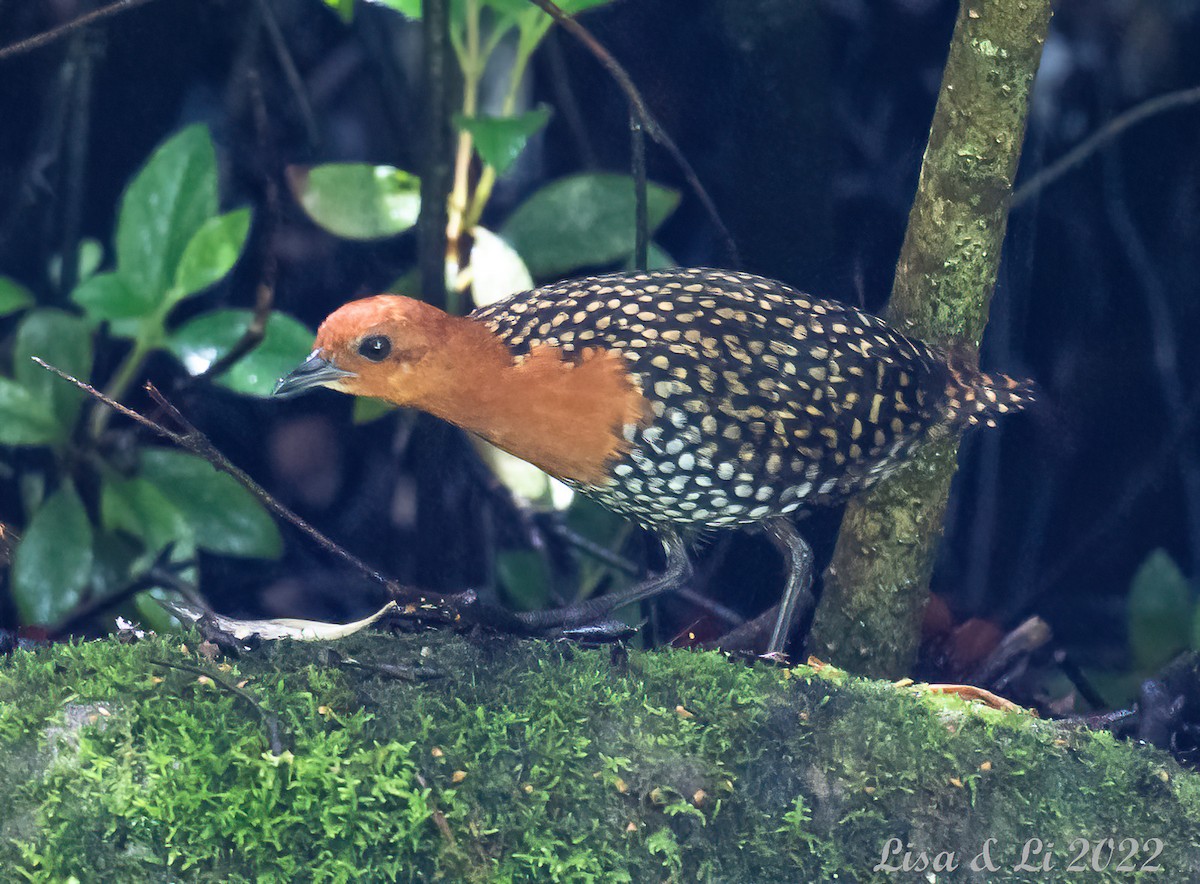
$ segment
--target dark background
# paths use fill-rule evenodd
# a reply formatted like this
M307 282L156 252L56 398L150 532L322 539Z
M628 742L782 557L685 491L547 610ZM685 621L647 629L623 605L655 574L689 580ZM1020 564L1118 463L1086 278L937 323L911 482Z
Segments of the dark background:
M1153 549L1165 548L1194 583L1200 564L1200 441L1197 437L1200 317L1199 107L1164 112L1129 130L1014 211L982 358L983 367L1036 378L1046 393L1043 407L966 439L934 587L959 619L978 614L1007 628L1033 612L1047 618L1060 642L1087 661L1119 662L1124 648L1125 599L1132 575ZM46 278L47 261L73 230L109 243L120 190L157 143L189 122L207 122L217 144L225 206L253 203L260 218L271 179L282 189L271 238L259 226L236 273L197 302L249 307L264 266L277 262L276 304L311 326L344 301L384 288L415 261L413 234L374 244L342 242L309 223L286 193L284 165L354 159L417 169L421 134L418 28L385 9L363 5L348 28L318 0L267 0L305 89L307 114L288 81L257 2L158 0L51 46L0 62L0 272L20 280L49 302L66 300ZM584 22L630 71L652 109L691 161L737 241L744 268L813 292L881 310L889 291L957 6L944 0L645 0L615 3L585 15ZM400 578L447 589L490 582L495 549L525 542L480 481L463 437L429 418L400 414L362 427L350 425L348 398L324 393L288 403L253 401L205 386L181 391L179 404L233 459L340 542ZM1129 107L1200 82L1200 4L1178 0L1065 0L1059 3L1035 89L1021 172L1024 180ZM529 101L553 105L554 119L500 186L483 222L494 225L538 185L576 170L627 170L629 138L624 100L597 63L566 36L553 35L531 66ZM288 551L281 562L204 560L204 590L218 608L234 613L335 617L360 615L378 601L373 589L288 531ZM749 614L774 601L780 567L762 539L719 537L702 552L700 589ZM651 178L684 191L683 203L657 238L681 264L726 264L719 240L670 159L650 146ZM0 0L0 46L52 27L93 8L85 2ZM823 564L830 552L838 514L818 513L803 524ZM22 464L0 478L0 519L20 526L15 490ZM179 370L166 358L150 363L150 375L169 392ZM94 60L87 88L66 85L82 51ZM625 554L654 565L655 553L635 537ZM79 181L65 173L72 150L82 162ZM260 90L266 121L255 121L254 88ZM96 373L111 371L119 354L111 348ZM0 359L12 323L0 320Z

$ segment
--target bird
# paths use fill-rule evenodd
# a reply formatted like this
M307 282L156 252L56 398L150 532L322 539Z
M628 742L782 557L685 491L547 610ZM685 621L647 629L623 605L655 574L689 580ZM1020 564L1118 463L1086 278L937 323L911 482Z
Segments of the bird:
M812 552L793 520L811 509L843 502L895 471L924 444L1024 408L1034 397L1034 383L979 371L969 347L937 347L907 336L872 314L843 303L814 297L775 280L740 271L697 267L602 275L546 284L455 317L419 299L385 294L355 300L335 310L320 324L311 356L278 382L274 395L288 398L319 386L423 410L480 436L657 535L666 553L666 568L629 589L562 608L515 615L532 630L594 623L616 608L682 586L692 573L684 537L748 528L762 529L787 560L788 576L767 651L782 654L802 605L811 604Z

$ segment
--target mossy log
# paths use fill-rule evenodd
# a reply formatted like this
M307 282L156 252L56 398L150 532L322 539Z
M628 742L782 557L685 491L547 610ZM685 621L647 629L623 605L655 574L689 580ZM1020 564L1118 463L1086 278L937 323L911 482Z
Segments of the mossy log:
M1162 752L1083 730L827 669L785 668L699 651L642 652L440 632L401 636L359 635L330 646L286 642L262 646L229 665L197 655L197 639L153 638L129 645L112 640L17 653L0 666L0 870L4 881L520 881L713 881L768 882L925 880L934 863L959 865L951 880L1062 881L1130 880L1118 864L1161 866L1158 880L1200 880L1200 775L1181 769ZM876 871L889 844L912 845L911 872ZM1083 867L1104 872L1068 872L1085 839ZM1030 871L1014 871L1027 848ZM905 847L887 863L902 869Z

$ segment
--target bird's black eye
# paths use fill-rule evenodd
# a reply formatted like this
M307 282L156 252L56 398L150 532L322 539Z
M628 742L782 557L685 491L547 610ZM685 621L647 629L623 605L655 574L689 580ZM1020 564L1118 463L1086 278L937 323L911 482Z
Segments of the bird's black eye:
M390 340L386 336L380 335L372 335L362 341L358 349L359 354L373 362L381 362L388 357L392 349Z

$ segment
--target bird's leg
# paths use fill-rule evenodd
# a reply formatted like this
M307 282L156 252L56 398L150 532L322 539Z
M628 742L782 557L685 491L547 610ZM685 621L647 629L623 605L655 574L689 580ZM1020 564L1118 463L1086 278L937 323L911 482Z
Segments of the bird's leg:
M811 592L813 557L811 548L788 518L776 518L766 523L764 527L769 538L785 558L788 568L788 576L778 613L767 650L768 655L783 653L795 624L812 605L813 599Z
M692 567L682 540L675 531L661 530L659 535L667 555L666 567L662 572L622 591L603 595L562 608L556 609L515 613L514 617L527 628L533 630L563 629L589 624L599 620L618 608L648 599L682 585L691 575Z

